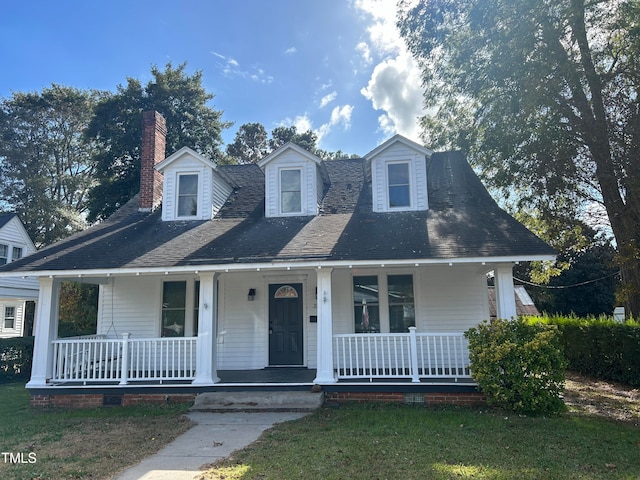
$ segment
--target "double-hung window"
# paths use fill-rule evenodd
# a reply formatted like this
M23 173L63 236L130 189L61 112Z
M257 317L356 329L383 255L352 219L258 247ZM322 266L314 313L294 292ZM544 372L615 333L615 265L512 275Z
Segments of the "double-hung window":
M390 275L387 277L388 291L389 315L389 324L391 333L401 333L408 332L408 328L415 325L415 308L413 286L413 275Z
M282 214L302 213L301 169L282 169L280 172L280 209Z
M2 244L0 244L0 265L5 265L8 261L8 245Z
M163 283L162 302L162 337L183 337L187 335L197 336L199 315L199 297L200 281L168 281Z
M380 333L380 319L379 294L378 277L374 275L372 276L353 276L354 305L355 333Z
M7 329L14 329L15 327L15 314L16 310L15 307L11 306L7 306L6 308L5 306L4 319L4 328Z
M12 261L15 261L21 258L22 258L22 254L23 252L22 248L18 247L13 247L12 250Z
M411 207L411 196L410 173L409 162L394 162L387 164L388 194L389 208L394 208Z
M413 284L413 275L409 274L401 275L383 275L353 276L354 328L355 333L407 333L409 327L415 326L415 302Z
M178 174L177 181L177 217L193 217L198 215L198 188L199 178L198 174L192 173L187 174Z

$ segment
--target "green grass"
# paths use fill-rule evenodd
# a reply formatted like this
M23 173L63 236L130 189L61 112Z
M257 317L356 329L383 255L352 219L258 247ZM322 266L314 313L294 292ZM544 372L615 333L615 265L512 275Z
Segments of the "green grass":
M567 415L551 418L534 418L515 416L494 411L457 408L435 409L413 406L377 405L373 406L353 405L332 409L324 408L301 420L278 425L264 434L258 442L214 466L202 478L231 480L250 479L493 479L640 479L640 430L637 426L579 415Z
M0 478L4 480L15 479L99 479L106 478L155 452L190 427L191 423L183 414L187 407L177 405L104 408L88 410L35 409L29 408L29 395L23 383L0 384L0 452L21 453L24 463L5 462L5 455L0 455ZM28 463L30 453L34 454L35 463Z

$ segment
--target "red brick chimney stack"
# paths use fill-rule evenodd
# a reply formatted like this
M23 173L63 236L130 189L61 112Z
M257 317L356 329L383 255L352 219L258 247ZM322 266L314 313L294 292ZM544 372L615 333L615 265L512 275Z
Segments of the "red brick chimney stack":
M156 171L154 167L165 158L166 132L167 134L166 122L163 116L159 113L155 111L143 112L142 125L141 166L139 206L139 211L144 212L148 212L153 210L158 207L162 200L162 192L163 178L162 174Z

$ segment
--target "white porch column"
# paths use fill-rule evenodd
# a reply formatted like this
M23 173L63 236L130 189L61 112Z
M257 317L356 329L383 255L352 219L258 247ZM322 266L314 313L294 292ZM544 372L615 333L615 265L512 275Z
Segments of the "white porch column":
M331 285L332 268L317 269L317 312L318 316L317 327L317 374L314 383L319 384L336 383L336 379L334 373L333 359L332 316L332 283Z
M59 281L52 278L40 278L40 286L36 314L34 333L34 347L32 369L30 381L26 384L26 388L39 387L47 386L47 379L51 378L53 373L53 347L52 342L57 338L59 295Z
M508 320L517 317L513 279L512 264L500 264L494 269L496 294L496 302L497 318L507 319Z
M196 376L192 383L194 385L211 385L221 381L216 372L217 328L218 301L217 294L217 281L220 273L208 273L200 273L200 285L199 308L198 330L196 364Z

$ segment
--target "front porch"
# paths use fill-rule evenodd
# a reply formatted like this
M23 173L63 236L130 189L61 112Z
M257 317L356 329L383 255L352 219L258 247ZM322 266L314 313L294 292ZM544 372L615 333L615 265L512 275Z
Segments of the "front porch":
M417 333L414 326L407 334L333 334L333 374L330 382L318 382L317 369L301 367L277 367L241 370L214 370L217 379L211 386L223 387L229 385L305 385L343 383L459 383L473 383L469 369L468 344L462 333ZM51 378L46 383L51 386L150 385L171 385L180 386L197 384L198 360L198 337L162 338L131 338L128 333L119 338L106 338L103 334L51 341L53 358Z

